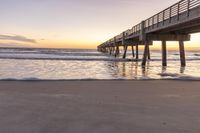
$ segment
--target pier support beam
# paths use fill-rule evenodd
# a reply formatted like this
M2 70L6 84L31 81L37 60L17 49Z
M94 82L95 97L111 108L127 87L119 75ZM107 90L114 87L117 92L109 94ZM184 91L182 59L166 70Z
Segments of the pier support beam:
M119 54L119 46L116 46L115 56L116 58Z
M107 49L107 53L109 53L110 48L108 46Z
M183 41L179 41L179 48L180 54L181 66L184 67L186 66L185 55L184 42Z
M114 55L115 53L115 46L113 46L112 54Z
M124 53L123 57L125 60L127 51L128 46L126 44L124 47Z
M105 50L107 54L108 52L108 50L105 46Z
M166 41L162 41L162 66L167 66L167 56L166 45Z
M131 47L132 47L132 54L134 58L135 56L135 52L133 44Z
M149 47L147 42L145 42L144 54L143 55L142 65L143 67L146 66L147 57L148 55L148 51Z
M136 59L139 59L139 52L138 43L136 46Z
M150 52L150 46L148 44L148 59L151 59Z
M112 52L112 47L109 47L109 53L111 56Z

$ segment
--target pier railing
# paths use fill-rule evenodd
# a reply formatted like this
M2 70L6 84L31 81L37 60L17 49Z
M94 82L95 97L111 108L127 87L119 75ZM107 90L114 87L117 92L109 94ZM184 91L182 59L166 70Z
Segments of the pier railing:
M171 23L176 22L182 19L185 19L190 16L190 10L195 8L199 6L200 6L200 0L182 0L177 3L162 11L155 15L151 17L146 20L145 21L145 29L147 32L152 30L153 29L159 28L163 26L168 25Z
M119 56L119 46L123 46L124 49L123 58L126 58L126 55L128 47L131 46L132 48L133 57L136 57L137 60L139 59L139 54L138 45L145 45L144 50L142 62L142 66L146 66L147 58L150 59L150 46L153 42L153 41L157 40L162 42L162 65L165 66L167 65L167 52L166 41L179 41L179 46L180 58L181 66L186 66L185 56L184 41L190 41L190 34L200 32L200 0L181 0L173 5L158 13L147 19L127 30L118 35L106 42L98 46L98 50L104 52L109 52L111 56L114 52L115 57ZM136 56L134 52L136 50ZM134 49L135 46L135 50Z
M167 26L172 25L175 23L176 23L185 19L186 20L190 15L192 11L192 9L199 8L200 6L200 0L181 0L175 4L151 17L143 21L145 23L140 23L125 31L119 35L116 36L108 41L107 40L108 44L110 42L121 40L123 37L132 36L138 36L141 34L142 24L144 24L144 29L145 33L147 33L151 32L160 28L163 28Z

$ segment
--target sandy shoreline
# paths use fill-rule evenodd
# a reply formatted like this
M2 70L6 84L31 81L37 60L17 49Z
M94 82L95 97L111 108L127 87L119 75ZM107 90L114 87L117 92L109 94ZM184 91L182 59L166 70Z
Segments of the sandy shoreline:
M153 80L151 81L0 81L0 132L5 133L87 133L129 133L133 132L142 133L200 133L200 81L185 81Z

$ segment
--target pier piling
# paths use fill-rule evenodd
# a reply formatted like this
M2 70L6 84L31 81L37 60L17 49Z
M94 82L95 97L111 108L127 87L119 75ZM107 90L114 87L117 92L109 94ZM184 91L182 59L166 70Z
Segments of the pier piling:
M132 49L132 55L134 59L135 56L135 52L133 44L131 47Z
M126 44L124 47L124 52L123 57L125 60L126 56L128 47Z
M148 46L149 48L148 44L149 45L146 41L145 43L144 51L143 55L142 66L145 66L146 64L148 53Z
M150 46L148 44L148 59L150 60L151 59L150 50Z
M184 42L183 41L179 41L179 46L180 56L181 66L184 67L186 66L185 55Z
M115 56L116 58L119 54L119 46L116 46Z
M136 59L139 59L139 51L138 44L136 44Z
M162 43L162 66L167 66L167 56L166 45L166 41L163 40Z

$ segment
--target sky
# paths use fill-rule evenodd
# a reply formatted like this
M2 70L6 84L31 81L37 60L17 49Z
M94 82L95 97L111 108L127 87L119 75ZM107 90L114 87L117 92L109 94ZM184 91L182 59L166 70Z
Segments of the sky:
M105 41L115 36L139 23L143 20L159 12L173 4L177 2L177 0L108 0L0 0L0 14L1 18L0 25L0 46L5 47L25 47L60 48L96 48L100 44ZM191 47L198 47L198 42L200 34L195 34L197 35L192 35L192 42L188 42L193 46Z

